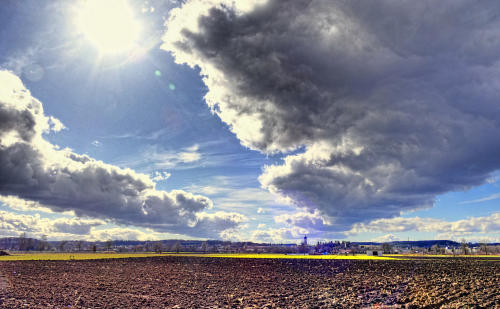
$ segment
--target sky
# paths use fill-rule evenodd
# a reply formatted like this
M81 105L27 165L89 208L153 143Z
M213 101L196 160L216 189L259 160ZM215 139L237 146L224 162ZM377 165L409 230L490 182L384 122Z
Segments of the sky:
M500 5L497 1L445 0L401 1L263 0L241 1L219 0L50 0L3 0L0 9L0 237L19 236L96 240L214 239L297 244L306 234L312 242L330 240L375 241L445 239L500 243L500 35Z

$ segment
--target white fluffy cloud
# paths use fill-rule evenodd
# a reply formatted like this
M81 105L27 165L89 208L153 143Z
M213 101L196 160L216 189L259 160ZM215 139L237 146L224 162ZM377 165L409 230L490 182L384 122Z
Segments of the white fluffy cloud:
M371 239L371 241L378 242L389 242L401 240L398 237L392 234L387 234Z
M141 226L164 232L176 232L181 230L188 235L198 236L198 228L203 229L203 235L218 236L224 229L236 227L240 221L234 214L220 213L213 215L206 215L203 211L212 207L212 201L206 197L179 190L174 190L169 192L156 190L154 182L146 175L137 173L129 169L122 169L85 156L74 153L69 149L60 150L45 140L43 134L53 130L61 130L61 125L52 118L45 116L41 102L32 97L17 76L5 71L0 72L0 195L9 196L43 205L56 212L73 211L76 215L108 220L119 224ZM70 227L61 223L60 228Z
M74 236L85 237L90 233L92 228L106 223L102 220L92 219L66 218L60 218L52 220L45 218L41 218L39 214L31 215L17 214L0 210L0 236L14 236L20 233L27 233L36 237L41 237L41 235L56 236Z
M303 0L291 1L271 0L264 2L245 1L245 8L238 1L190 0L171 12L162 48L172 53L177 62L199 67L208 89L206 102L246 146L267 153L304 150L286 157L282 165L267 166L260 178L263 187L293 201L299 207L319 212L330 220L332 230L349 230L353 224L398 216L405 211L433 206L436 195L451 191L468 189L486 182L500 166L500 110L497 105L500 92L500 17L500 4L491 0L477 5L471 0L419 1L361 1Z
M447 221L438 219L414 217L412 218L405 218L401 217L388 219L379 219L366 223L355 224L348 234L357 234L363 232L403 232L410 231L427 232L450 233L496 233L500 232L500 213L498 212L488 216L480 217L475 217L454 221Z
M170 179L171 174L167 172L160 171L156 171L152 176L152 180L156 182L167 180L169 177Z
M283 228L277 228L259 229L252 231L251 236L251 240L256 242L273 243L285 243L289 242L292 243L296 243L300 239L304 238L304 235L309 234L310 231L306 229L298 227L285 227Z

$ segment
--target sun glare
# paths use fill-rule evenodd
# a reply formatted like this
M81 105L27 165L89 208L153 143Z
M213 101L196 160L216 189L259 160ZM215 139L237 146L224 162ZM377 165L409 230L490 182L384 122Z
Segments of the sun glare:
M126 0L85 0L81 8L78 9L76 20L79 31L103 53L118 53L128 51L135 47L140 34L140 25L138 21L134 19L133 13Z

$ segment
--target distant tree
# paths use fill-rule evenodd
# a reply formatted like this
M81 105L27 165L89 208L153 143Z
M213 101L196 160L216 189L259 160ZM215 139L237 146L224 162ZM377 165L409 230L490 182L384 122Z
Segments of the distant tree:
M18 244L18 250L21 251L26 251L27 249L26 233L24 232L23 232L19 235Z
M482 243L481 242L480 247L481 252L485 254L486 255L488 255L488 245L486 243Z
M60 242L59 245L59 249L62 253L65 249L65 245L67 244L67 241L64 241L64 240Z
M153 247L155 252L158 253L162 253L163 251L163 245L162 243L158 241L159 242L155 242Z
M95 253L97 251L97 247L96 244L93 244L92 247L92 251Z
M389 243L383 243L382 245L382 249L384 254L391 254L393 249L391 244Z
M38 241L37 246L37 250L39 251L43 251L48 250L48 248L47 235L42 235L41 238L42 239Z
M205 253L208 251L208 245L206 241L204 241L203 243L202 241L201 247L201 251ZM246 248L246 245L245 246Z
M179 253L181 251L182 247L180 241L178 241L172 246L171 251L173 251L177 253Z
M299 247L299 253L304 253L302 254L308 253L308 246L306 245L307 244L301 243Z
M462 253L462 254L466 255L468 250L468 248L467 243L465 239L462 239L461 243Z
M437 244L433 244L435 245L431 246L431 251L436 254L438 254L440 252L439 247L439 245Z
M26 249L29 250L35 250L35 244L34 239L30 238L26 238Z
M110 239L105 242L105 246L108 252L109 251L110 251L113 246L113 241Z
M82 250L83 242L84 241L79 240L81 241L77 241L76 245L77 249L77 251L81 251Z

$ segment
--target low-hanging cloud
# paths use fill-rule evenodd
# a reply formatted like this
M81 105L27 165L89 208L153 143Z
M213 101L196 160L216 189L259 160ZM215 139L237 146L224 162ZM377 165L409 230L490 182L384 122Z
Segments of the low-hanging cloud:
M12 236L24 233L37 236L47 235L54 236L61 235L66 236L71 235L76 236L88 235L93 227L104 225L104 221L96 219L64 218L60 218L51 220L46 218L41 218L39 214L33 215L17 214L5 211L0 211L0 236Z
M176 232L181 231L185 234L194 236L217 237L225 229L236 228L243 219L233 214L219 213L209 215L203 212L212 207L212 201L206 197L179 190L174 190L169 192L156 190L154 182L146 175L137 173L129 169L123 169L107 164L84 155L75 154L69 149L59 149L45 140L43 134L63 128L62 124L54 118L45 116L41 102L32 97L18 77L6 71L0 71L0 195L4 196L3 202L24 200L33 201L56 212L73 211L78 217L89 217L106 220L123 225L132 225L150 228L160 232ZM60 229L68 229L75 233L84 232L81 226L61 222L56 226Z
M500 95L500 3L486 0L479 5L470 0L418 1L393 1L271 0L253 5L221 0L203 1L191 0L171 12L162 48L172 53L177 62L199 67L208 91L205 97L208 105L231 129L245 146L266 153L300 151L286 157L283 164L266 167L259 180L264 188L294 201L296 205L327 217L332 229L346 231L355 223L398 216L401 212L433 206L436 195L451 191L464 190L484 183L500 165L500 110L498 102Z
M374 220L367 224L363 223L355 224L352 229L347 233L352 234L356 234L364 232L405 232L409 231L449 233L496 233L500 231L500 211L487 216L479 217L475 217L454 221L448 221L432 218L419 218L421 217L405 218L401 217L388 219L380 219Z

